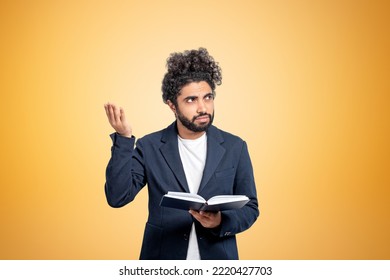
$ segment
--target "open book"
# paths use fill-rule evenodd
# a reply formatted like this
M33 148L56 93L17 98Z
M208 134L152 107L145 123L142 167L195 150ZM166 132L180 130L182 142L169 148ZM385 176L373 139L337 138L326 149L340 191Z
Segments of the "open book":
M160 205L161 206L180 209L186 210L207 211L220 211L240 208L244 206L249 200L248 196L242 195L221 195L215 196L211 198L207 201L202 197L196 194L187 193L183 192L169 192L163 196L161 200Z

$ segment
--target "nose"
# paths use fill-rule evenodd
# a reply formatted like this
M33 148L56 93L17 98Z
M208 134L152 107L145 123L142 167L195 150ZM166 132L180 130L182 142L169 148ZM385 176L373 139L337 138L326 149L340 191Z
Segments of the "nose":
M206 113L206 105L204 101L203 100L199 100L198 102L197 113Z

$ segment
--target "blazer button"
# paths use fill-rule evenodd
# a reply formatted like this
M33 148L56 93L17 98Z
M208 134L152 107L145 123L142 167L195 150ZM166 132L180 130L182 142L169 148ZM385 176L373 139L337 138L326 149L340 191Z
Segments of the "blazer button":
M183 238L184 236L184 240L188 240L188 235L186 234L184 234Z

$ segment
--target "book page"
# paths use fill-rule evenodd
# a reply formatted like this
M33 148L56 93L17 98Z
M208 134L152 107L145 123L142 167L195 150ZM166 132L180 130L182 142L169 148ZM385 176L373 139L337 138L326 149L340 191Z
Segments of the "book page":
M192 201L203 203L205 202L205 199L202 197L196 194L194 194L183 192L170 192L170 191L164 196L169 197L183 200Z
M209 199L207 202L208 205L213 205L225 203L231 202L242 201L249 201L249 199L247 196L243 195L218 195L220 196L215 196Z

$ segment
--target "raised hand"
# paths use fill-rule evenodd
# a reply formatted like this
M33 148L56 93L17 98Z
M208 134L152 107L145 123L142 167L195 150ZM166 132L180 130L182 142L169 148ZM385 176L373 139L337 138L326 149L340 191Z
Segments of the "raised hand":
M104 106L110 125L114 128L116 132L123 136L131 138L132 134L132 129L128 122L127 122L123 108L119 107L118 107L114 104L108 103L104 105Z

